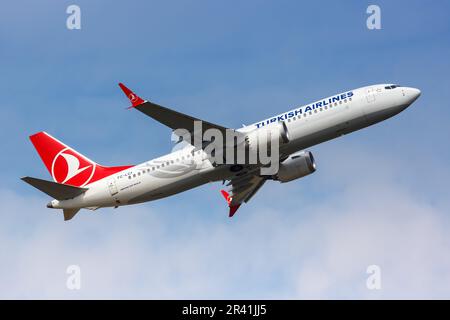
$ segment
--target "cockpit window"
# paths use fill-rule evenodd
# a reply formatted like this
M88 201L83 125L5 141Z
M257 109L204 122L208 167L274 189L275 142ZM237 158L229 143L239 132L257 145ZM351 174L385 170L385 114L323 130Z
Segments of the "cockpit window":
M400 87L400 85L392 85L390 86L386 86L385 89L394 89L398 87Z

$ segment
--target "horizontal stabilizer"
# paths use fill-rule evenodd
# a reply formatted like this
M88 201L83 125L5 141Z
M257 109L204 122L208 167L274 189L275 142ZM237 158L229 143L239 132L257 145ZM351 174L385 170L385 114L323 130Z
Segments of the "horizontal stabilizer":
M64 221L71 220L80 209L76 208L78 209L64 209L63 211L64 217Z
M21 179L36 188L50 196L58 200L63 200L73 198L87 191L89 188L83 188L62 184L55 182L45 180L31 177L23 177Z

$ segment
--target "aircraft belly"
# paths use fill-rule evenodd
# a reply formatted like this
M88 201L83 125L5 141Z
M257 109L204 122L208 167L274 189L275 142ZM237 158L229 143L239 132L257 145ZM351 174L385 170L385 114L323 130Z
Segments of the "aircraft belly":
M370 125L383 121L399 113L405 109L406 109L408 105L402 105L398 106L395 106L374 111L370 112L366 112L366 116Z

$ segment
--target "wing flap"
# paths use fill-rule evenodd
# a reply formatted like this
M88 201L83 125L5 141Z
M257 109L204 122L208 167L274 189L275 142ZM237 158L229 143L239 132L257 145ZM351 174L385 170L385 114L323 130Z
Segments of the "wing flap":
M227 202L229 207L229 216L232 217L235 213L242 203L248 202L254 195L260 189L267 179L258 175L250 172L242 176L231 179L227 186L231 185L231 194L224 190L221 190L222 195L223 195Z
M255 176L251 183L249 183L242 187L233 185L232 192L232 200L230 204L233 205L242 204L240 203L246 202L260 189L266 180L265 178Z

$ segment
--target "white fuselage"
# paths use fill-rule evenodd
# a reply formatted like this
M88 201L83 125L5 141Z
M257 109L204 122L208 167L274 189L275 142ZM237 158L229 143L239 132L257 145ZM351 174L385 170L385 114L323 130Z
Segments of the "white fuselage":
M283 154L290 154L323 142L371 125L384 120L397 114L414 102L421 93L418 89L403 87L397 87L393 89L385 89L391 84L382 84L359 88L329 97L270 118L236 130L245 133L262 128L274 122L284 121L289 133L289 142L279 147ZM229 179L236 175L228 166L213 166L204 150L194 151L193 145L182 149L122 171L103 179L87 185L88 191L75 198L61 201L53 200L52 204L53 208L94 208L127 205L159 199L190 189L209 182Z

